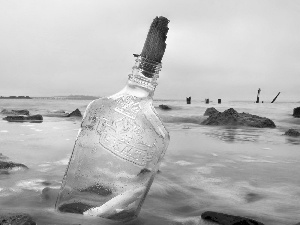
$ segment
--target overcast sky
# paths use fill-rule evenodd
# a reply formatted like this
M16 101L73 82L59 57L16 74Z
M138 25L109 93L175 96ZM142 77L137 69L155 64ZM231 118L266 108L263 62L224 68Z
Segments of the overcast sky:
M190 95L194 99L210 98L212 100L219 98L226 100L255 100L257 89L261 88L261 100L271 101L280 90L282 93L278 100L300 100L300 1L250 0L221 1L207 0L153 0L149 1L131 0L0 0L0 95L56 96L61 95L77 94L103 96L117 93L125 84L134 62L133 53L140 53L152 20L157 16L165 16L170 20L166 51L163 60L163 66L154 97L158 99L184 99Z

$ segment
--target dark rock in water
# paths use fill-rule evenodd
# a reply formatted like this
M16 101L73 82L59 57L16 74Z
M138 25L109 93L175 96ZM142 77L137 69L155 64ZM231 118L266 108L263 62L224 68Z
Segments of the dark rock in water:
M109 217L106 218L110 219L115 220L119 221L118 220L122 221L131 220L136 217L136 215L134 211L132 211L124 210L120 212L109 216Z
M29 115L29 111L25 109L26 110L10 110L4 109L0 112L3 114L8 115Z
M201 216L201 218L209 221L216 222L222 225L265 225L262 223L245 217L235 216L217 212L207 211L208 212L204 212Z
M55 201L57 198L57 194L58 196L59 189L49 188L51 187L45 187L42 191L41 197L46 200L51 200ZM53 203L55 203L54 201Z
M296 107L298 108L294 108L293 112L293 116L299 118L300 118L300 107Z
M11 169L17 167L21 167L27 169L29 168L23 164L16 163L4 161L0 161L0 169L4 169L6 170Z
M204 114L204 116L209 116L220 112L213 107L209 107L211 108L207 108Z
M143 175L152 171L146 168L144 168L139 172L140 173L136 175L138 176Z
M226 125L241 126L245 126L261 128L269 127L270 128L275 128L276 126L273 121L267 118L249 114L250 113L239 113L235 110L233 108L229 108L231 109L225 110L222 114L221 112L210 115L207 119L202 122L201 124L206 125Z
M42 115L36 114L38 115L26 116L8 116L4 118L3 119L3 120L7 120L9 122L26 122L30 121L34 122L35 121L39 122L43 121L43 119Z
M85 189L81 189L80 192L87 192L92 193L103 196L107 196L112 194L111 188L110 190L109 188L99 184L95 185L89 187Z
M167 105L162 105L164 104L160 105L159 104L159 108L165 110L171 110L171 108Z
M264 198L264 196L254 193L248 193L246 196L246 201L249 203L255 202L260 200Z
M292 129L288 129L290 130L286 131L284 135L295 137L296 137L300 136L300 132L296 131L298 130Z
M91 208L93 208L93 206L79 202L73 202L75 203L64 204L59 207L58 210L62 212L73 213L82 214L86 211Z
M67 115L67 117L82 117L82 115L80 111L78 110L80 109L76 109L76 110Z
M0 224L3 225L36 225L36 223L30 215L23 213L9 213L5 214L0 214Z
M40 183L43 184L41 185L47 186L51 185L51 182L47 181L44 181Z

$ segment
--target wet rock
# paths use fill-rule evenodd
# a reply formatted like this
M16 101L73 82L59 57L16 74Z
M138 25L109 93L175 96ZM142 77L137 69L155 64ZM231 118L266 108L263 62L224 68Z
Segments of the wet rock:
M298 130L292 129L288 129L290 130L286 131L284 135L295 137L296 137L300 136L300 132L296 131Z
M1 114L10 115L29 115L29 111L25 109L23 110L11 110L3 109L1 112Z
M213 107L209 107L211 108L207 108L204 114L204 116L209 116L220 112Z
M66 116L69 117L82 117L82 115L79 109L77 109L75 110Z
M79 214L83 214L83 212L84 212L93 207L93 206L79 202L73 202L75 203L64 204L60 206L59 206L58 210L62 212L75 213Z
M36 223L30 215L23 213L9 213L5 214L0 214L0 224L3 225L36 225Z
M51 200L55 201L57 197L59 190L60 189L49 188L51 187L45 187L42 191L41 197L46 200Z
M299 118L300 118L300 107L296 107L298 108L294 108L293 112L293 116Z
M4 161L0 161L0 169L5 170L12 169L16 167L19 167L27 169L29 168L23 164L10 162Z
M50 186L51 184L52 183L48 181L44 181L40 183L45 186Z
M164 104L160 105L159 104L159 108L163 110L171 110L171 108L167 105L162 105Z
M274 128L276 127L275 123L271 120L267 118L263 117L261 117L247 113L239 113L235 110L232 108L228 109L223 112L219 112L211 115L205 120L200 124L207 125L220 125L241 126L247 126L251 127L264 128L268 127L270 128Z
M43 119L42 115L36 114L38 115L26 116L8 116L3 118L3 120L7 120L9 122L29 122L27 121L32 122L30 121L35 122L39 122L43 121Z
M136 175L138 176L143 175L148 173L152 171L146 168L144 168L139 172L140 173Z
M208 212L204 212L201 216L201 218L206 220L218 223L222 225L265 225L262 223L245 217L235 216L217 212L207 211Z
M255 193L248 193L245 198L248 203L250 203L258 201L264 198L263 196Z

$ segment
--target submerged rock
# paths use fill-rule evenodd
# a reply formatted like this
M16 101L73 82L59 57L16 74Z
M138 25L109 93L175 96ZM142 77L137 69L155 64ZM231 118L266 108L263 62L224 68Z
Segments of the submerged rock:
M165 110L171 110L171 108L167 105L162 105L164 104L160 105L159 104L159 108Z
M200 124L207 125L226 125L241 126L245 126L261 128L269 127L270 128L274 128L276 127L275 123L271 120L267 118L263 117L261 117L247 113L239 113L235 110L232 108L229 109L224 111L223 113L219 112L211 115L205 120Z
M255 202L260 200L264 198L265 197L261 195L256 193L249 193L245 196L245 200L249 203Z
M294 108L293 112L293 116L299 118L300 118L300 107L296 107L298 108Z
M222 225L265 225L262 223L245 217L235 216L217 212L207 211L208 212L204 212L201 216L201 218L206 220L218 223Z
M3 120L7 120L9 122L23 122L34 121L32 122L37 121L43 121L43 119L42 115L36 114L38 115L26 116L8 116L4 118L3 119Z
M9 213L5 214L0 214L0 224L3 225L36 225L36 223L30 215L23 213Z
M207 108L204 114L204 116L209 116L220 112L213 107L209 107L211 108Z
M12 169L16 167L19 167L27 169L29 168L23 164L10 162L4 161L0 161L0 169L6 169L4 170Z
M295 137L296 137L300 136L300 132L296 131L298 130L292 129L288 129L290 130L286 131L284 135Z
M51 187L46 187L42 190L41 197L45 200L49 200L53 201L54 204L57 197L59 190L60 189L49 188Z
M73 203L64 204L60 206L59 206L58 210L62 212L73 213L79 214L83 214L83 213L91 208L94 208L92 207L94 206L83 203L79 202L75 202Z
M82 117L82 115L79 109L77 109L75 110L66 116L69 117Z
M11 110L3 109L1 112L1 114L10 115L29 115L29 111L25 109L23 110Z

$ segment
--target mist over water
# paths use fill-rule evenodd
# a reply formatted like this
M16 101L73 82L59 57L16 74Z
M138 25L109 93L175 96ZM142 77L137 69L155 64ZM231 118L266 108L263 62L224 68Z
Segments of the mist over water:
M143 206L139 217L128 224L213 224L203 221L200 217L201 213L209 210L250 217L268 225L286 225L300 222L300 138L295 138L284 136L284 132L291 128L300 130L300 119L292 117L293 108L299 107L299 103L273 103L255 104L251 102L225 102L221 104L199 102L195 101L190 105L186 105L184 101L173 101L165 100L153 102L157 111L170 133L171 141L161 166ZM29 167L29 171L21 169L10 171L9 174L0 173L0 211L15 212L27 212L32 215L38 224L98 224L118 224L101 218L87 218L80 215L56 213L54 207L57 193L69 159L82 120L72 118L44 117L43 123L10 123L1 119L5 116L0 114L0 159L7 157L13 162L22 163ZM217 127L199 125L207 117L203 116L205 109L212 106L221 112L231 107L238 111L270 118L275 122L276 128ZM83 113L86 107L90 101L72 100L47 100L34 99L30 100L0 100L0 109L28 109L31 114L40 114L45 115L54 110L62 110L70 112L78 108ZM171 110L165 111L158 108L159 103L171 106Z

